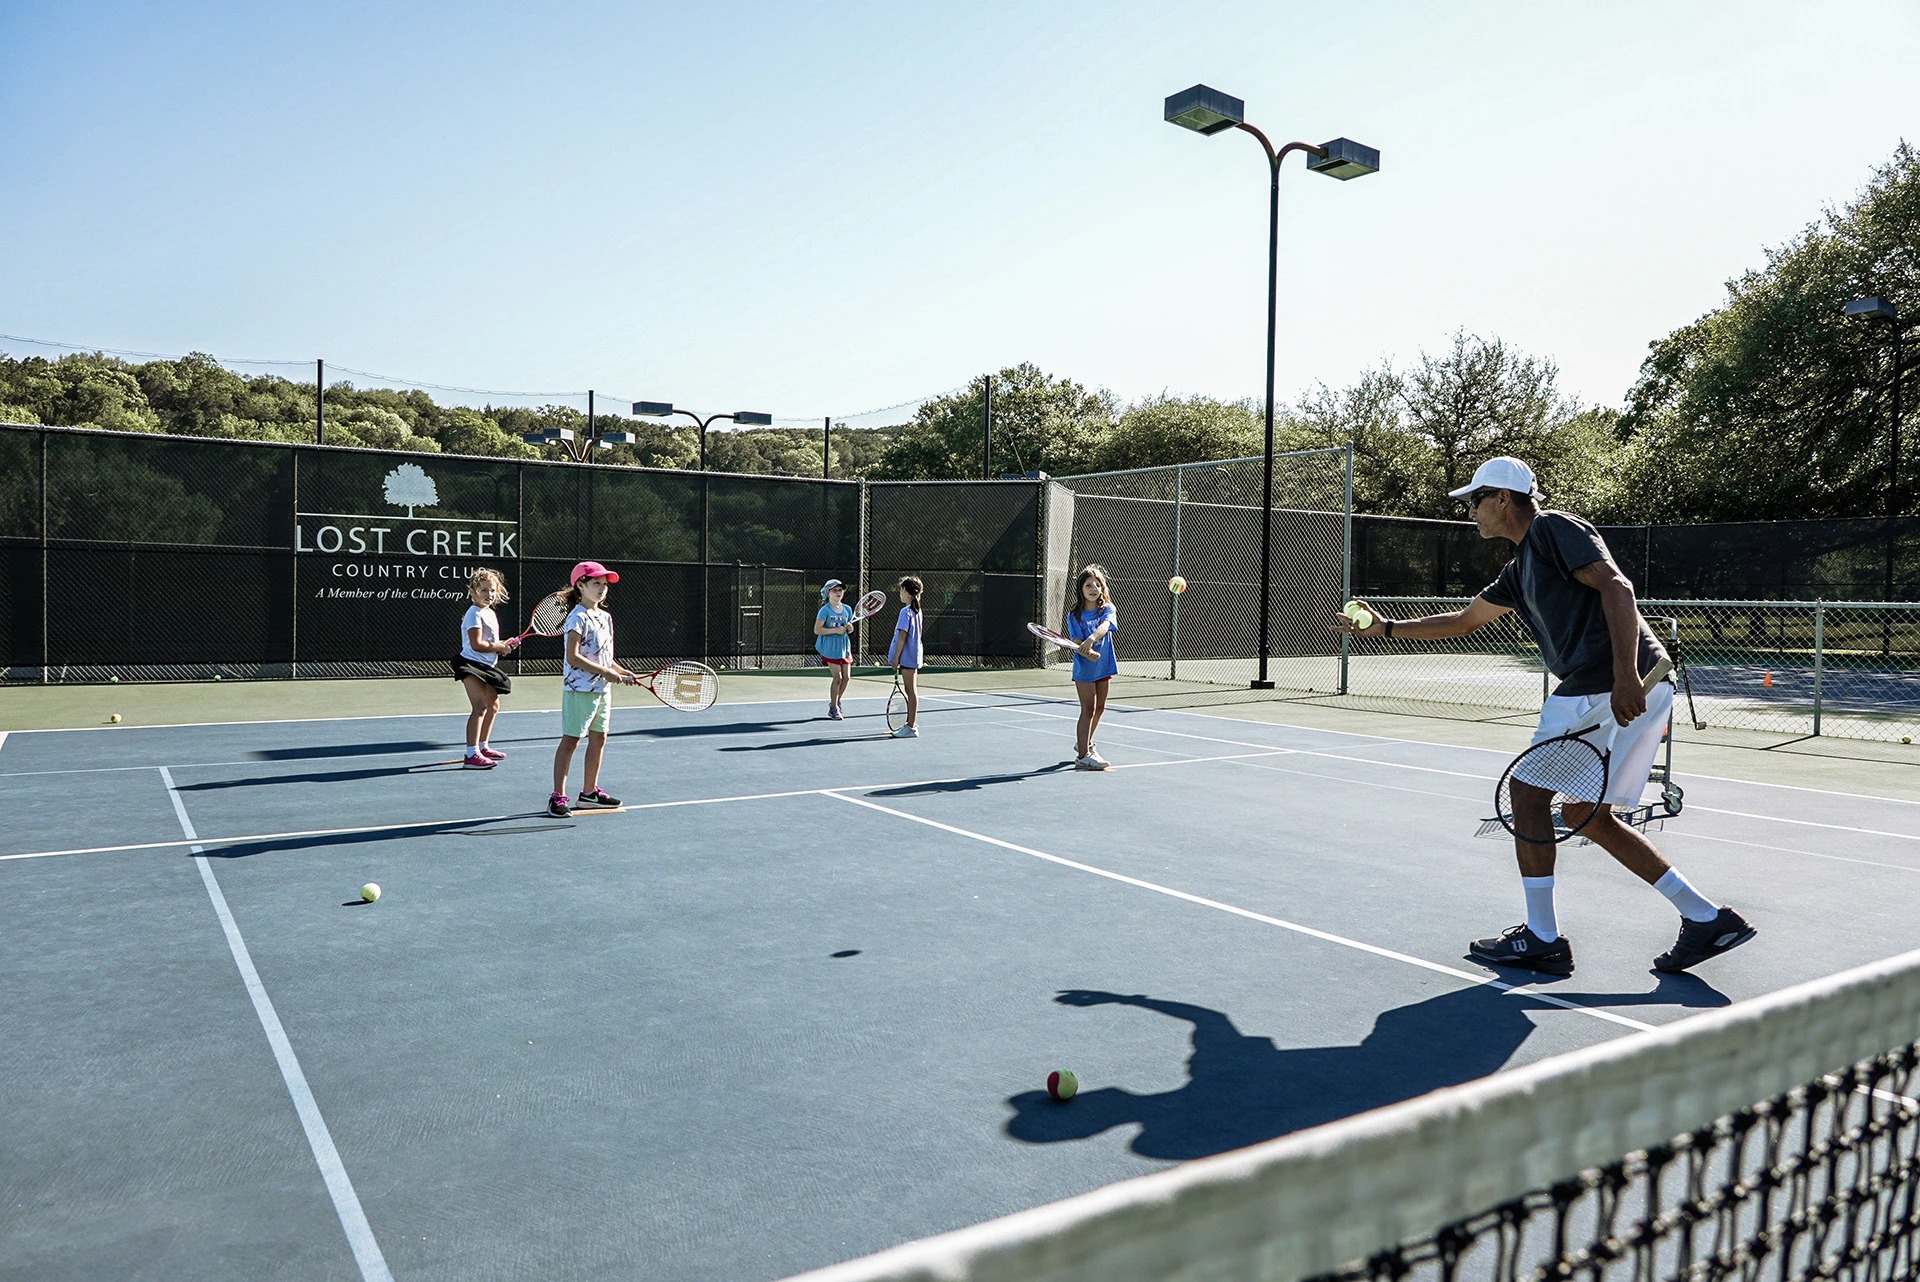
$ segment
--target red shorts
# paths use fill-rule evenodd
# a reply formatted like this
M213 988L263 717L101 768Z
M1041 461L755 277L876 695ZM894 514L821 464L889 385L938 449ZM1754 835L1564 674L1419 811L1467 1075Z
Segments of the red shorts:
M850 659L839 659L827 658L823 656L821 660L824 665L834 668L850 669Z

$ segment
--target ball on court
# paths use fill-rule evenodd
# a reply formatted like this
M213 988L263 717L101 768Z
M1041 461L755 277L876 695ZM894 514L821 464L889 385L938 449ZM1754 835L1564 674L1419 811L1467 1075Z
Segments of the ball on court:
M1168 587L1170 592L1177 595L1184 592L1187 587L1187 583L1183 576L1176 575L1169 578Z
M222 674L215 673L212 679L217 682L222 680Z
M1901 740L1902 744L1911 744L1913 739L1909 736L1903 736Z
M1069 1070L1059 1070L1049 1073L1047 1084L1049 1094L1054 1100L1064 1102L1070 1100L1077 1092L1078 1084L1076 1075Z
M1357 601L1349 601L1342 612L1353 624L1357 629L1364 630L1372 626L1375 620L1375 616Z
M116 713L110 715L109 722L114 723L119 723L122 719L120 714Z
M118 683L119 679L117 676L109 676L109 683Z
M381 888L378 884L369 882L361 887L360 894L363 901L370 902L378 900L382 893Z

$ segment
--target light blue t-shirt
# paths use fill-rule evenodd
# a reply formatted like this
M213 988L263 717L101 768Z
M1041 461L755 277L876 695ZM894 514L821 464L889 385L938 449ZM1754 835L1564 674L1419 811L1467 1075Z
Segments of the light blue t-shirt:
M1067 634L1073 640L1085 640L1103 623L1110 624L1109 630L1094 647L1096 657L1090 659L1078 653L1074 654L1072 678L1074 682L1094 682L1117 674L1115 639L1117 632L1117 612L1113 604L1108 603L1096 611L1076 610L1069 613L1067 619Z
M903 606L899 612L890 655L897 653L897 667L919 669L923 664L922 625L922 613L911 606Z
M851 634L838 633L816 636L816 649L825 660L848 661L851 656ZM818 622L830 627L847 625L852 619L853 609L845 604L838 605L824 604L817 613Z

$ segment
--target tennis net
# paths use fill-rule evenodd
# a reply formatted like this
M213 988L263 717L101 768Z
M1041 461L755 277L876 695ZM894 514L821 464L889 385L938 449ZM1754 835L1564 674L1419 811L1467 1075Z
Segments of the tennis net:
M1920 1272L1920 1081L1920 951L1417 1099L801 1276L808 1282L1218 1282L1230 1280L1516 1279L1901 1279Z

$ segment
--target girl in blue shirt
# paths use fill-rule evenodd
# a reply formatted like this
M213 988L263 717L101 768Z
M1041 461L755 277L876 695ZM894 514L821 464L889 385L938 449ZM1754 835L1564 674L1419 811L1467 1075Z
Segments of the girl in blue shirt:
M841 702L850 680L851 662L851 639L853 610L843 603L845 587L839 579L830 579L822 590L823 604L817 613L813 629L816 639L816 649L831 675L828 717L835 720L843 719Z
M1098 752L1093 739L1107 702L1110 679L1118 672L1114 636L1117 631L1117 612L1110 595L1106 570L1097 564L1090 564L1079 573L1072 596L1067 605L1065 635L1081 643L1074 656L1072 676L1081 707L1076 729L1076 768L1090 770L1106 770L1112 767Z
M889 665L895 668L899 675L907 709L907 722L895 733L894 737L918 737L917 716L918 705L917 674L923 660L921 597L924 591L922 579L909 575L898 580L899 599L902 604L889 650Z

